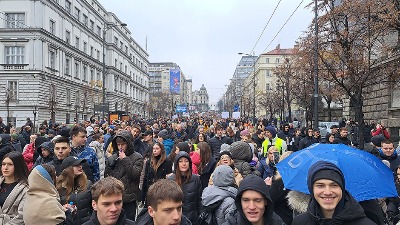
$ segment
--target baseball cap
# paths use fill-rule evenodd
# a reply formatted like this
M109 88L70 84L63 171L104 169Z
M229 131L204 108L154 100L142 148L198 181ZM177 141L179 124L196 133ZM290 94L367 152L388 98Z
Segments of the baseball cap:
M70 166L76 166L86 162L88 160L84 159L79 159L78 157L74 156L69 156L67 157L62 161L61 168L63 170L69 167Z

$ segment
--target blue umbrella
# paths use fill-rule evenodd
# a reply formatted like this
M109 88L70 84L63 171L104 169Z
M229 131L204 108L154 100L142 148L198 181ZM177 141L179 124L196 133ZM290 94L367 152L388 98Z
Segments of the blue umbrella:
M391 197L396 197L397 193L394 181L394 177L392 171L375 156L367 152L353 148L349 146L341 144L315 144L309 147L292 154L277 164L277 168L282 177L285 188L298 191L309 194L307 183L308 169L316 162L322 160L331 162L338 166L342 171L344 175L346 188L357 201L361 201L378 198Z

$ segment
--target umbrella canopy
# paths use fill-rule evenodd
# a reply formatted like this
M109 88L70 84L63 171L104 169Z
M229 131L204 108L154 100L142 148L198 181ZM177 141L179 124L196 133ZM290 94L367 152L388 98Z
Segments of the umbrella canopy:
M389 197L396 197L397 193L394 181L394 177L392 171L375 156L367 152L353 148L349 146L341 144L314 144L309 147L292 154L277 164L277 168L282 177L285 188L298 191L309 194L307 183L308 171L311 166L316 162L322 160L331 162L338 166L343 172L345 179L345 187L357 201L361 201L378 198Z

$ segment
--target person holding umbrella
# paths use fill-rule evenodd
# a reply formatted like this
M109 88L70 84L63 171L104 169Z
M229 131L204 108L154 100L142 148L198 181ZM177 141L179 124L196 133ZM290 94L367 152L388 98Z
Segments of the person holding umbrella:
M312 198L306 213L300 214L293 219L292 225L297 225L332 224L341 224L364 225L375 225L377 224L367 218L362 207L351 195L345 188L345 179L341 170L333 163L326 161L318 161L312 165L308 171L307 185Z

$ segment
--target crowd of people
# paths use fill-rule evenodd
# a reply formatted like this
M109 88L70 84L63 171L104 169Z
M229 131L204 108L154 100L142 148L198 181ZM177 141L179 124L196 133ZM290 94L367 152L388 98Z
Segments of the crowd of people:
M0 157L2 164L0 183L0 224L135 224L139 225L190 224L196 225L211 224L250 224L254 225L271 224L289 225L294 224L396 224L400 219L400 198L375 199L362 202L356 202L346 190L344 176L338 167L328 162L320 161L310 168L308 179L310 195L286 189L275 165L291 154L316 143L356 145L348 136L351 128L342 124L330 126L331 132L322 137L318 128L296 127L291 122L276 128L274 121L260 120L255 124L248 120L234 120L206 117L196 117L189 119L178 118L174 119L165 118L131 121L86 121L80 124L41 124L38 132L33 133L29 119L19 132L13 127L0 125ZM387 163L392 170L400 194L400 159L389 134L381 123L371 129L371 143L366 150Z

